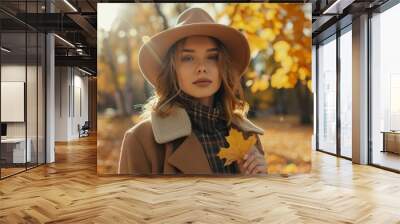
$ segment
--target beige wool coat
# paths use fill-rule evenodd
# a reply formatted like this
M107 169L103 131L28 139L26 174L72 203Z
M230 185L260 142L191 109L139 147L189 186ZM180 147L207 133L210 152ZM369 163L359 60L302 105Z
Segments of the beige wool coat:
M213 174L202 145L198 139L192 131L190 119L185 109L179 107L175 107L172 113L165 117L159 117L156 113L152 113L149 119L144 120L134 126L125 133L122 144L121 149L118 170L118 174L145 175L154 174L158 175L171 174ZM246 134L256 133L257 139L256 147L259 153L264 154L264 151L258 135L265 132L247 119L233 118L232 125ZM172 143L176 139L181 139L181 144L174 150Z

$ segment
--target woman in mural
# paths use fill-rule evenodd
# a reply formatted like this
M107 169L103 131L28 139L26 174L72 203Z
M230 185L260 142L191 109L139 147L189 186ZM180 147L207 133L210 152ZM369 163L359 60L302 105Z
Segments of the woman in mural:
M155 89L155 95L146 105L142 115L144 119L126 132L122 143L118 173L123 174L257 174L266 172L266 165L263 148L258 136L264 132L246 118L248 104L244 101L240 78L247 68L250 60L250 52L249 45L245 37L238 31L228 26L216 23L204 10L197 8L190 8L179 15L177 23L174 27L156 34L143 44L139 52L139 66L145 78ZM238 130L246 137L255 136L257 141L243 158L225 166L224 161L217 154L222 147L228 148L229 144L226 139L231 128Z

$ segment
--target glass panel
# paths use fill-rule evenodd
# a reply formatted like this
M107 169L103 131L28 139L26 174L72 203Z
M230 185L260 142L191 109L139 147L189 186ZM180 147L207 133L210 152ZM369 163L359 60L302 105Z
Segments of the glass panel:
M318 133L319 138L318 141L318 149L332 153L336 153L336 41L334 37L333 40L325 44L319 46L318 51L318 65L319 63L318 72L318 99L319 103L318 112L319 117L318 122Z
M31 157L28 160L28 168L32 167L37 165L37 156L38 158L37 149L37 126L38 128L37 121L37 75L38 71L37 65L38 61L37 52L38 38L36 32L27 33L28 42L28 46L27 78L27 109L27 136L28 148L26 148L32 152L27 155Z
M26 152L26 134L25 109L26 72L26 32L14 33L2 33L1 38L2 48L8 50L1 50L1 119L4 131L3 136L1 141L2 177L8 176L21 171L25 170L26 160L30 158L30 151Z
M38 121L37 117L38 115L37 100L38 96L37 92L38 68L37 66L38 62L38 35L36 30L29 30L28 28L27 33L27 96L27 109L27 140L28 146L27 150L32 152L30 154L31 158L29 159L27 164L28 168L33 167L37 165L38 155L38 142L37 144ZM33 1L31 2L27 2L27 8L26 12L31 14L39 12L37 1ZM31 19L31 23L36 24L39 17L35 16Z
M41 164L45 163L45 55L46 57L45 50L45 35L39 32L38 39L39 37L38 46L38 101L38 163Z
M342 35L340 38L340 96L340 109L341 131L341 155L347 157L352 158L352 34L351 30Z
M45 77L44 73L45 57L45 35L31 29L22 22L15 20L0 12L0 20L5 20L6 22L0 22L1 39L1 83L2 103L0 109L2 113L2 143L0 149L0 156L1 178L37 165L45 162L45 105L44 101L45 97ZM31 13L43 13L45 10L45 0L39 1L1 1L0 6L8 11L13 12L17 17L24 16L24 12ZM39 17L33 16L30 22L37 23L37 21L31 21Z
M372 163L393 169L400 170L400 110L399 106L400 84L400 64L398 61L398 52L400 52L400 45L397 43L400 37L400 33L392 27L397 27L400 20L400 3L392 8L380 14L375 15L371 20L372 24L372 78L371 82L372 88L371 112L372 126Z

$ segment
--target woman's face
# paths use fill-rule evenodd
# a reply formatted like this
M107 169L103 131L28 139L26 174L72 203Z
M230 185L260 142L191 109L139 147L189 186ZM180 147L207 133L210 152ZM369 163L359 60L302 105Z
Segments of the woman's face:
M211 38L204 36L193 36L187 38L182 45L178 48L176 62L176 69L178 84L182 91L189 95L198 99L200 103L210 106L213 101L213 96L219 89L221 85L221 78L218 69L218 60L219 54L216 43Z

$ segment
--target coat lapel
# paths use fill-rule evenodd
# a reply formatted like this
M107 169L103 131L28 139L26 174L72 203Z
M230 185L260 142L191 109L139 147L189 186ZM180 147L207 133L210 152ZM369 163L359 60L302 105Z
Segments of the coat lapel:
M184 140L184 141L169 157L167 161L171 165L175 167L180 170L184 174L211 174L213 173L209 165L209 163L201 144L193 132Z
M161 117L153 112L151 116L153 133L157 143L162 144L169 143L174 140L181 137L186 137L182 144L175 150L170 150L167 157L165 159L168 164L180 170L184 174L213 174L204 150L200 142L192 130L192 129L189 117L184 109L180 107L176 107L170 115L166 117ZM255 125L247 119L234 118L231 122L243 132L251 132L259 134L264 134L263 130Z
M152 112L151 114L152 128L156 143L162 144L166 143L181 137L188 136L192 130L189 116L183 108L177 107L173 110L172 110L170 115L163 117L159 116L156 112Z

